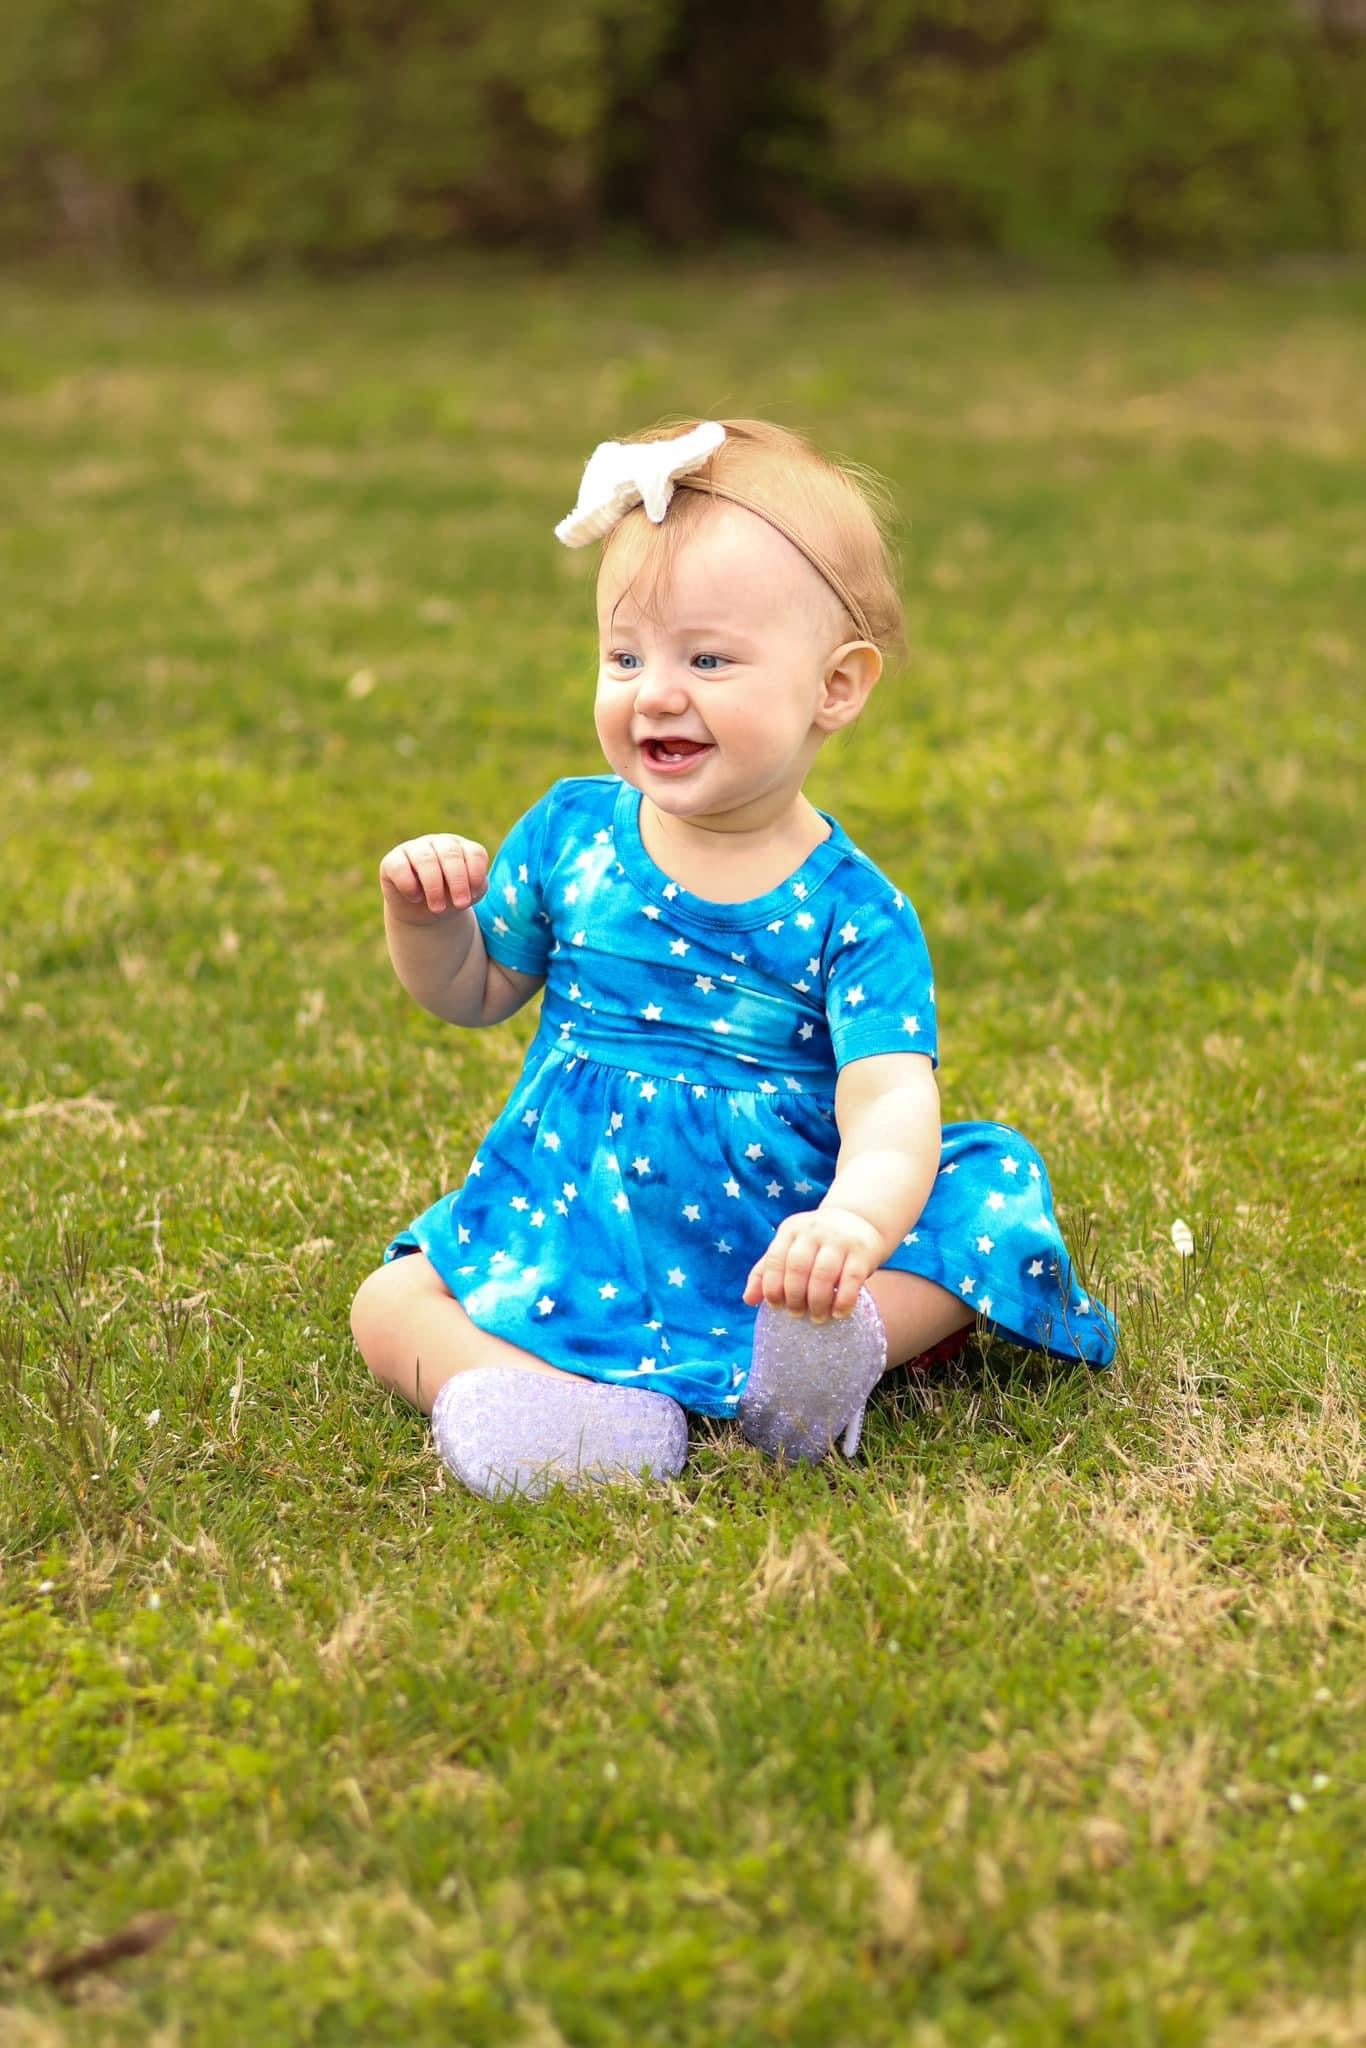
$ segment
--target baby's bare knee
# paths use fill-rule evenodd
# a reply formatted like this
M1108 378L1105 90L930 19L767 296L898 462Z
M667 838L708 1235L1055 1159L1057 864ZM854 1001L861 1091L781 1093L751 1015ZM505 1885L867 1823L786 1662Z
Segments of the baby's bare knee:
M378 1363L391 1341L398 1316L398 1303L395 1299L396 1290L391 1277L394 1268L390 1265L377 1268L364 1278L351 1302L350 1325L355 1343L366 1363L372 1371L378 1371Z

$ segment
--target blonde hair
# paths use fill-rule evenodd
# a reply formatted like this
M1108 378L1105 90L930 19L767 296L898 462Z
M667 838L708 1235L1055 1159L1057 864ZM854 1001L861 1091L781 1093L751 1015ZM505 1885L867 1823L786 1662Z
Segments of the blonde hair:
M829 459L797 432L764 420L721 420L727 437L701 468L679 479L662 524L652 523L641 505L630 510L604 538L598 576L625 540L636 551L652 606L670 590L674 568L683 547L716 505L732 500L767 518L807 556L841 604L855 637L873 641L891 670L906 663L905 617L897 585L898 563L892 537L896 516L895 500L885 481L866 466ZM702 423L691 419L662 423L621 438L643 443L675 438Z

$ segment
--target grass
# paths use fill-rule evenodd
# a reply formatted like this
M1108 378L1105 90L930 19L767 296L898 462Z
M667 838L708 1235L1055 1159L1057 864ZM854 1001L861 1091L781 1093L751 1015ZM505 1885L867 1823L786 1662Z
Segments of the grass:
M1338 2048L1366 2040L1360 1133L1360 644L1366 617L1364 279L1348 274L1032 284L861 259L837 270L759 258L640 271L607 264L552 276L490 258L429 278L171 297L13 281L0 308L0 492L6 621L0 808L0 2033L7 2043L846 2044ZM808 786L917 901L937 964L946 1117L1012 1121L1045 1150L1071 1242L1120 1309L1124 1348L1112 1374L1070 1371L996 1344L878 1397L860 1461L782 1475L722 1427L703 1424L679 1484L493 1507L448 1484L415 1416L373 1389L348 1340L348 1298L394 1228L455 1179L517 1072L534 1016L483 1035L445 1031L408 1002L386 966L375 866L396 839L440 823L492 843L557 774L593 772L591 559L552 541L594 441L682 411L770 414L888 475L911 522L903 551L912 660Z

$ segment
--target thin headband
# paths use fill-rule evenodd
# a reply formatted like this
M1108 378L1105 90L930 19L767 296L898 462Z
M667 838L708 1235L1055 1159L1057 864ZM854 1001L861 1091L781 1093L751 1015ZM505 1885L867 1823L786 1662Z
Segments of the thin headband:
M876 642L867 616L832 563L788 525L777 512L737 489L688 474L703 469L727 436L721 422L705 421L682 434L649 442L600 442L586 465L576 506L554 529L564 545L579 548L607 535L630 508L642 504L651 523L662 524L675 488L680 486L735 503L762 518L796 547L839 598L864 638Z

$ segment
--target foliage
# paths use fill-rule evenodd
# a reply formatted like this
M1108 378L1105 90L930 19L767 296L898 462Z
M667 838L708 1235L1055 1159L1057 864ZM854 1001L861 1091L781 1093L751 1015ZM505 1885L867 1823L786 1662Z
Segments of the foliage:
M706 131L703 106L678 121L678 94L714 95L740 18L670 0L509 0L493 10L462 0L348 0L27 0L0 13L0 247L29 250L54 243L169 269L223 272L280 264L351 265L463 243L533 242L546 251L585 245L632 227L658 231L660 179L680 189L679 219L737 227L832 238L880 229L921 241L964 242L1035 257L1085 250L1238 253L1285 248L1361 248L1366 241L1366 44L1355 15L1264 0L1197 8L1182 0L833 0L802 7L823 22L821 48L784 87L756 88L696 154L682 151L679 138ZM754 205L738 216L729 171L749 163ZM708 60L682 82L678 53L705 46Z

